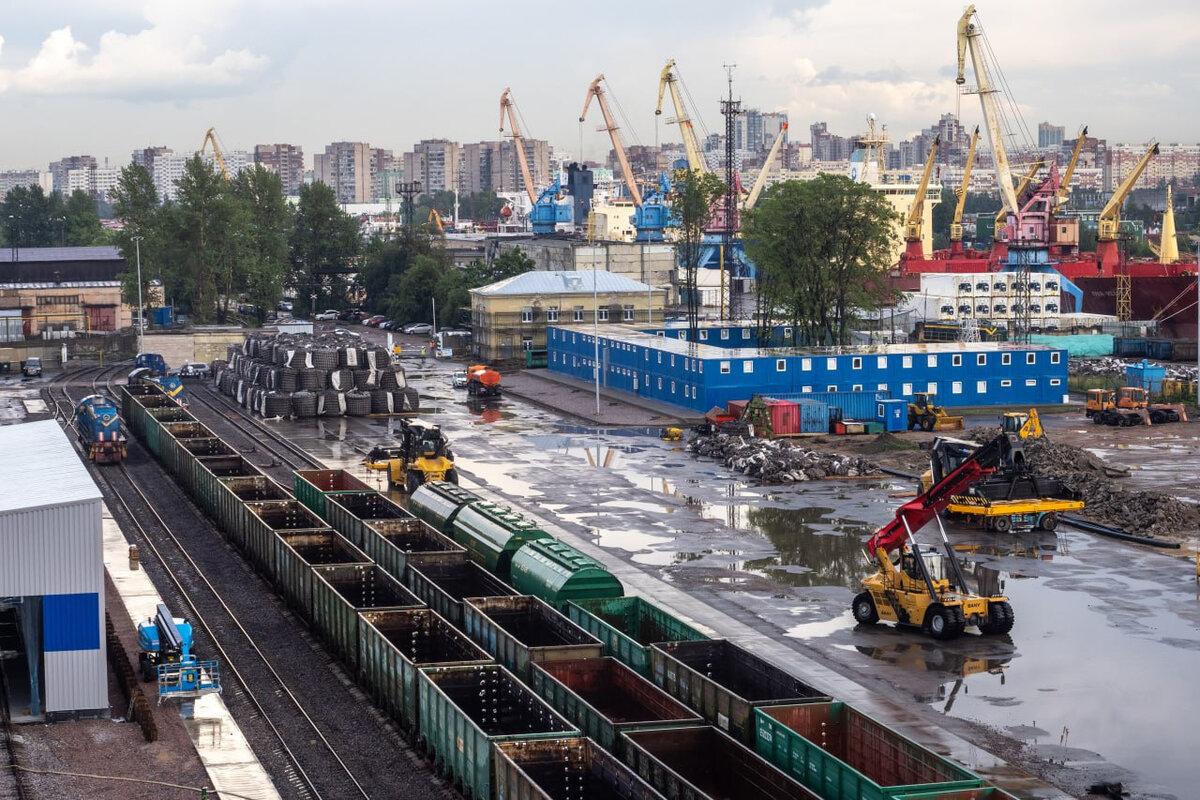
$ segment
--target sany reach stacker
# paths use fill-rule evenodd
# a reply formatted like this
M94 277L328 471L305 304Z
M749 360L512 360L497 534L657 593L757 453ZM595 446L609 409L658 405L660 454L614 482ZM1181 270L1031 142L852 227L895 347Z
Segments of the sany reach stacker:
M972 594L939 518L955 496L1008 461L1012 444L1007 434L1001 434L976 450L917 497L900 506L893 520L874 534L866 545L870 555L879 565L879 571L862 581L863 591L853 600L852 611L857 622L865 625L884 620L925 630L937 640L956 639L968 625L976 625L984 635L1005 634L1013 628L1013 610L1006 595L984 596ZM914 534L931 521L937 521L945 550L944 556L933 551L921 551ZM895 551L899 557L895 563L890 557Z

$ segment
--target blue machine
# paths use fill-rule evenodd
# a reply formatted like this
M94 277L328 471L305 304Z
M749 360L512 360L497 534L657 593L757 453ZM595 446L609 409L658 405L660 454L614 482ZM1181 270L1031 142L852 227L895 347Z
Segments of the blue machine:
M135 359L135 367L147 369L151 371L151 375L157 377L167 376L168 370L164 357L160 354L150 353L138 353Z
M571 203L564 204L557 201L562 191L561 178L556 178L553 183L542 192L533 206L531 213L531 220L532 230L535 235L549 235L555 233L559 222L571 223L573 215L573 208Z
M672 220L672 210L668 200L671 190L671 184L667 173L663 170L656 187L649 189L643 197L642 205L638 207L632 221L636 229L636 242L663 242L665 228L678 224Z
M128 382L132 384L139 383L152 383L160 386L167 395L181 404L186 405L186 398L182 381L177 375L167 375L164 362L162 366L163 371L158 373L158 367L138 366L128 375ZM161 356L156 356L161 362ZM137 356L140 361L142 356Z
M127 454L127 446L118 409L115 403L105 395L96 394L85 397L77 406L75 416L76 426L80 440L88 455L89 459L97 463L119 463Z
M160 702L166 698L186 699L220 692L219 664L216 660L200 661L193 652L194 643L192 625L182 618L173 617L166 605L158 604L155 618L138 624L139 666L142 679L146 681L158 680Z

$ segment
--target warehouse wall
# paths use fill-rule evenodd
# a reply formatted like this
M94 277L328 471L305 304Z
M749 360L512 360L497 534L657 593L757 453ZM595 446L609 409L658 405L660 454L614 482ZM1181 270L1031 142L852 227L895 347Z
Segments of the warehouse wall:
M726 350L649 335L601 336L602 383L613 388L703 412L734 399L744 399L753 394L781 394L842 391L888 391L893 397L910 399L915 391L936 391L942 404L953 406L980 405L1032 405L1062 402L1067 392L1067 353L1063 349L980 346L971 350L969 345L926 345L897 352L854 352L820 355L798 351ZM590 334L551 327L548 339L548 368L587 381L593 380L593 342Z

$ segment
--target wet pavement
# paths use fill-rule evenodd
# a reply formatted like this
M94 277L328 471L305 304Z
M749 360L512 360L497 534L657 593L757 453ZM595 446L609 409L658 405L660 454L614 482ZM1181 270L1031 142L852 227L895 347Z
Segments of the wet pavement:
M951 531L970 575L1010 594L1018 619L1010 637L967 636L946 644L884 625L857 629L847 607L860 579L874 570L862 555L862 543L904 500L888 495L912 490L903 479L825 481L778 488L747 485L718 464L694 459L678 444L660 441L657 428L583 428L544 408L509 397L480 406L449 386L450 363L408 360L409 379L422 393L422 421L441 423L452 443L464 485L482 487L555 522L597 549L636 593L682 591L760 634L764 649L779 652L780 641L800 654L797 663L815 664L874 692L847 689L841 696L856 702L928 709L923 716L1015 763L1033 767L1073 793L1098 780L1121 780L1141 798L1191 797L1197 771L1179 745L1195 738L1190 710L1200 707L1200 596L1192 564L1176 555L1147 551L1067 529L1055 534L998 535ZM361 455L400 423L394 418L273 423L331 466L361 470ZM1157 451L1140 459L1142 478L1159 489L1179 464ZM936 526L918 537L933 543ZM954 755L971 764L971 754L955 750Z

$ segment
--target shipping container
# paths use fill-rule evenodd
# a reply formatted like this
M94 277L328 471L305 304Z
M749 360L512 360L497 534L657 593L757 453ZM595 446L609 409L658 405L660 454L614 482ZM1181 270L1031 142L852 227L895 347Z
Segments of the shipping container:
M1187 362L1193 364L1197 363L1197 340L1194 339L1188 340L1181 339L1173 341L1172 350L1172 360L1179 362Z
M601 657L603 648L602 643L540 599L530 596L465 598L463 612L463 631L500 663L523 680L529 680L531 663Z
M423 607L423 603L394 578L375 565L356 564L352 565L313 566L312 607L309 616L315 629L334 654L355 671L358 664L359 615L361 611Z
M842 418L847 419L867 420L875 418L876 404L880 399L890 399L891 391L878 391L864 390L862 391L822 391L791 393L772 393L770 396L776 399L796 401L811 401L824 404L830 408L840 409Z
M373 488L346 470L319 469L317 470L301 470L293 473L293 487L296 498L324 520L326 511L326 496L349 492L371 492Z
M510 567L510 583L519 593L537 596L560 609L567 600L620 597L624 594L622 583L600 563L558 540L549 538L530 542L518 550L512 559Z
M1114 337L1113 342L1113 355L1120 357L1147 357L1147 339L1139 337Z
M452 525L456 516L462 508L471 503L482 500L479 496L452 483L440 481L423 484L409 496L408 505L412 513L444 534L453 537Z
M776 706L757 709L755 719L757 752L827 800L886 800L904 792L971 789L984 786L982 780L965 768L942 757L842 702Z
M430 754L436 768L448 776L451 784L469 800L488 800L492 799L493 746L496 742L526 739L555 739L577 735L578 731L501 666L433 667L421 670L418 676L419 739Z
M769 398L765 401L771 420L771 431L773 436L784 436L798 434L804 432L801 423L801 409L800 405L792 401Z
M1146 356L1151 359L1162 361L1168 361L1172 360L1173 346L1172 340L1166 339L1148 339L1146 342Z
M606 655L613 656L642 675L649 676L651 672L650 646L657 642L705 640L709 637L639 596L606 599L572 600L566 604L565 612L571 620L604 643Z
M822 434L829 432L830 406L822 401L799 399L794 401L799 406L800 420L800 433L811 434Z
M391 716L406 733L414 734L417 729L417 672L422 667L482 664L492 663L491 657L445 619L428 609L360 611L358 646L358 667L362 682L376 704Z
M530 668L530 687L582 732L611 752L619 754L623 744L619 739L622 732L652 727L691 726L704 724L700 717L640 675L611 657L533 664Z
M703 726L629 732L625 734L624 759L637 774L666 797L677 800L818 800L818 796L757 755L754 751L714 727Z
M494 748L495 800L666 800L626 765L588 738L576 737L567 739L547 739L497 743Z
M458 628L463 629L463 598L480 597L513 596L517 594L512 588L474 562L464 561L452 563L409 564L406 569L405 582L409 589L432 609Z
M304 619L311 623L313 566L350 564L369 565L370 561L363 553L330 528L314 530L274 533L269 531L273 553L270 562L274 565L268 572L286 601L300 613ZM256 504L247 504L251 509Z
M829 702L832 698L769 662L726 640L655 643L651 649L652 676L655 683L699 713L703 718L746 744L753 745L755 740L753 710L759 706L809 702Z
M332 495L327 498L326 513L331 525L363 550L379 565L399 580L404 580L406 567L410 560L417 563L452 563L465 561L467 557L466 549L408 512L402 507L376 492Z
M525 544L533 540L552 538L522 515L505 506L479 501L463 507L454 518L451 525L453 539L466 548L471 558L503 580L509 580L512 556Z

